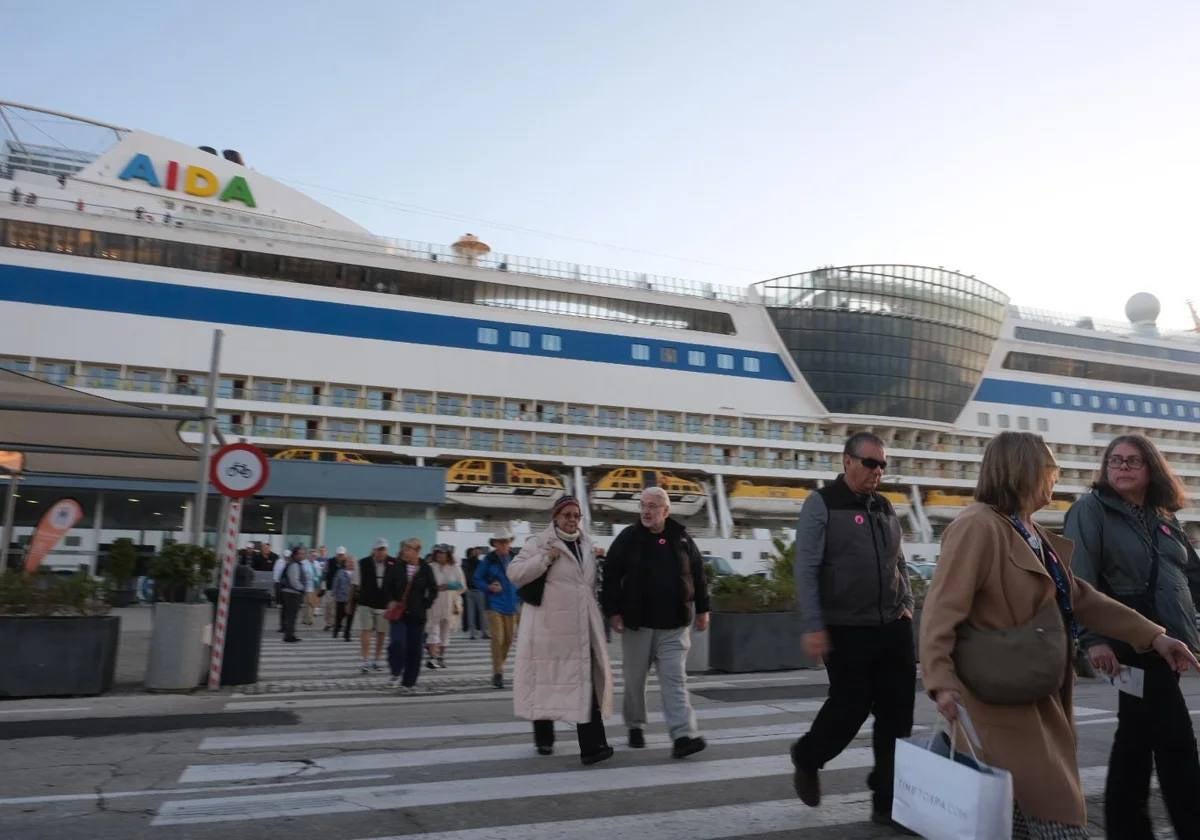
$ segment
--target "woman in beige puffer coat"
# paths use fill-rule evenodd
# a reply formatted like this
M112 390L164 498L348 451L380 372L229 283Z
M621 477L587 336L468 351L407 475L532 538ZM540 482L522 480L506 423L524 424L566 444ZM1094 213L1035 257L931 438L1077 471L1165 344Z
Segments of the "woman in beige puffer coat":
M518 637L514 683L514 711L517 716L534 721L535 745L539 754L548 755L553 752L555 720L576 724L582 763L589 766L613 756L606 739L603 718L612 712L612 678L602 618L595 595L596 559L592 542L580 527L581 509L575 497L565 496L554 505L552 526L530 538L508 568L508 577L515 586L524 587L546 574L545 587L540 605L524 603Z

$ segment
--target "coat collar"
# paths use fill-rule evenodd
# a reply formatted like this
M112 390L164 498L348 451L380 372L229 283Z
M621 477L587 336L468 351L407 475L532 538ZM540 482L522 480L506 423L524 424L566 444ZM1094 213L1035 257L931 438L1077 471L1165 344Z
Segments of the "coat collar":
M1009 539L1008 557L1012 563L1023 570L1050 578L1049 574L1042 562L1005 515L989 506L984 506L992 517L1002 526ZM1070 540L1049 533L1034 522L1034 529L1043 542L1050 545L1064 567L1069 569L1073 546Z

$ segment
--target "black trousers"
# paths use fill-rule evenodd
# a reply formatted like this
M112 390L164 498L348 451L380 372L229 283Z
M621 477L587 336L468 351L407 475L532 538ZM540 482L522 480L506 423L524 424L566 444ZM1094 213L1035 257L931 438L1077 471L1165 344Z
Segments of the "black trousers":
M606 733L594 686L591 701L591 716L589 722L577 725L576 730L581 756L591 755L607 747ZM533 725L535 746L553 746L555 739L554 722L550 720L534 720Z
M336 602L336 617L333 632L334 638L341 633L343 620L345 621L344 637L349 640L351 626L353 622L354 615L354 611L347 612L348 602Z
M403 686L409 687L414 686L421 672L422 654L425 632L425 622L423 618L419 621L414 621L406 617L399 621L390 622L389 643L387 653L390 672L393 677L401 678Z
M303 595L300 593L283 590L281 594L282 607L281 614L281 623L285 639L295 638L296 623Z
M1200 759L1187 705L1179 686L1179 678L1159 656L1125 653L1119 658L1125 664L1145 670L1144 698L1137 698L1122 692L1119 696L1118 725L1111 752L1105 794L1106 834L1115 840L1151 840L1154 836L1148 806L1152 769L1157 771L1161 793L1177 837L1183 840L1200 839Z
M895 740L910 737L912 731L915 688L915 656L911 620L903 619L885 625L864 627L848 626L827 628L832 648L825 662L829 684L828 697L813 722L809 732L796 742L794 758L801 767L815 771L841 753L850 744L870 714L874 716L873 740L874 768L868 779L875 810L890 815L893 791Z

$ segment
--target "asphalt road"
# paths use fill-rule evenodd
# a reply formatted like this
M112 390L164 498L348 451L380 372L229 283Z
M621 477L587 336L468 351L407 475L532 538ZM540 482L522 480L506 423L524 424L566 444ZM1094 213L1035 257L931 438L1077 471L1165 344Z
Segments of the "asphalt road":
M428 674L442 694L398 697L383 688L384 675L360 676L346 665L355 647L308 630L304 652L274 660L281 674L298 664L312 679L251 695L119 696L0 703L0 838L148 838L197 839L331 837L347 840L398 836L442 840L632 837L669 838L741 837L874 838L894 835L868 822L869 737L860 736L823 776L825 803L815 810L797 803L791 788L787 744L806 729L824 695L822 671L732 676L710 675L694 679L695 704L710 747L685 761L671 759L661 723L651 725L647 750L627 749L619 714L608 723L616 756L593 769L580 766L572 731L561 730L555 756L535 756L528 723L512 718L511 693L487 687L485 642L460 641L452 650L447 671ZM1109 686L1085 680L1078 688L1079 754L1098 836L1106 759L1115 724L1116 693ZM1184 683L1192 708L1200 711L1200 678L1189 676ZM917 695L918 725L932 723L932 705ZM283 657L281 646L269 644L266 657ZM657 692L651 692L650 709L658 709ZM1162 837L1174 836L1164 822Z

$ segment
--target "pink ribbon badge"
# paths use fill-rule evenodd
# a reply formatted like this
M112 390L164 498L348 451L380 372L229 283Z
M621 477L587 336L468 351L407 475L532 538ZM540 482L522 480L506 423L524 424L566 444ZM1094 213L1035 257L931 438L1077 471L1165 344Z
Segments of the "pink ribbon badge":
M857 525L861 525L865 523L865 518L861 514L854 516L854 520Z
M1169 536L1171 535L1171 530L1166 524L1162 524L1160 527L1163 533Z
M660 537L658 541L658 544L663 545L667 544L665 538Z

